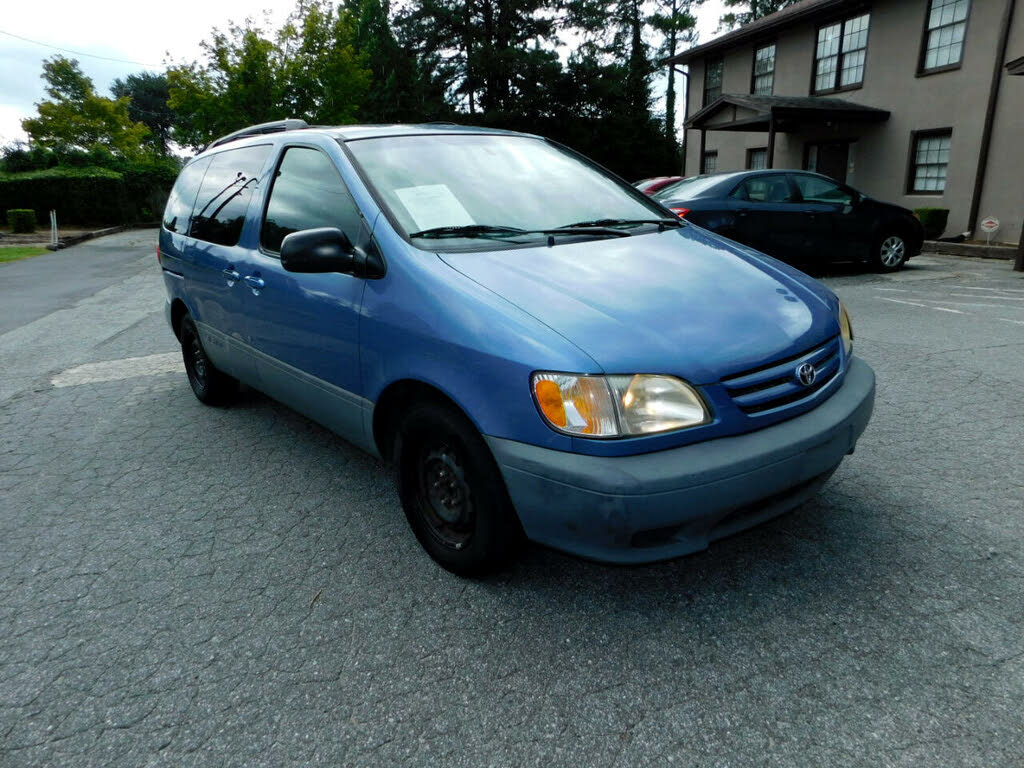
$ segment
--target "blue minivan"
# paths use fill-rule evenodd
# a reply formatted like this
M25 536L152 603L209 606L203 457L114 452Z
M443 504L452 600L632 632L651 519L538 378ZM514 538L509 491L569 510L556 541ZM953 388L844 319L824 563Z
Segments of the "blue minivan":
M159 256L168 293L167 318L181 344L189 383L200 402L223 405L242 382L301 412L394 466L401 503L414 534L437 563L458 574L479 574L505 563L526 539L607 563L643 563L679 556L792 509L814 495L854 447L873 411L874 373L852 353L853 335L846 311L832 291L790 266L679 219L621 179L563 146L536 136L452 125L311 127L290 119L245 129L217 141L185 166L170 195L160 233Z

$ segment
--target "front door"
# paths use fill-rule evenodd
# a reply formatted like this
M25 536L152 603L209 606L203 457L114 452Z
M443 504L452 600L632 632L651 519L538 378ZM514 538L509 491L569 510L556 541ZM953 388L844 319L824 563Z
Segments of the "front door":
M846 183L850 157L850 141L832 142L808 143L806 148L804 169L831 177L841 183Z
M244 266L246 310L257 369L257 386L269 395L315 419L348 438L358 441L362 431L362 401L359 361L359 318L365 280L346 274L298 274L285 271L278 257L283 239L292 232L333 226L344 231L355 244L368 242L370 233L331 158L316 146L286 146L277 165L261 225L259 249L249 253Z

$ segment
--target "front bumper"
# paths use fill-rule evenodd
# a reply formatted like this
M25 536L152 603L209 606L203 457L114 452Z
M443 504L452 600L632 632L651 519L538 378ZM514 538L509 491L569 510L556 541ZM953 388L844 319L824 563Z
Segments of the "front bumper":
M875 394L874 372L865 362L853 357L841 388L814 410L754 432L642 455L615 457L599 457L556 451L505 439L487 437L527 536L536 542L596 560L623 564L653 562L705 549L710 542L752 526L790 510L814 495L855 445L871 417Z

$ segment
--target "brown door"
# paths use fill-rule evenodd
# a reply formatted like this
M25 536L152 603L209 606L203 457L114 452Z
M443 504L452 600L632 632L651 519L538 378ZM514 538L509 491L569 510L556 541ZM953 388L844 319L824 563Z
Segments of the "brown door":
M849 159L849 142L808 143L805 155L805 169L826 175L841 183L845 183L847 179L847 171Z

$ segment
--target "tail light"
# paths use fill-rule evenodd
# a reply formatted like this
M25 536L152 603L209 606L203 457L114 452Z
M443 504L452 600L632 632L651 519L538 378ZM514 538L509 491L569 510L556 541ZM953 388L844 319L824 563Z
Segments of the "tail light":
M156 249L156 255L158 263L158 264L162 263L162 258L159 246L157 246Z
M684 218L689 213L691 209L683 207L672 207L669 209L677 214L679 218Z

